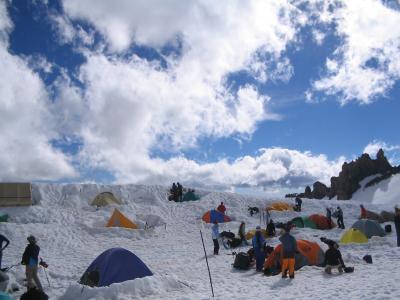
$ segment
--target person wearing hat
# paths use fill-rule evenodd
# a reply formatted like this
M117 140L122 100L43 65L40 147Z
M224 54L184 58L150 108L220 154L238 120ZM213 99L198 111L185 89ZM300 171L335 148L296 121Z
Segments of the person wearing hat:
M291 235L290 234L290 228L287 224L284 228L284 233L279 239L282 244L282 278L287 278L287 272L289 269L289 276L292 280L294 277L295 259L295 255L298 251L297 246L297 242L295 238Z
M212 237L214 245L214 255L218 255L219 253L219 240L218 242L219 236L219 226L217 221L215 220L213 225L212 228Z
M264 250L265 240L262 234L260 226L257 226L255 235L252 240L252 245L254 250L254 254L256 259L256 271L261 272L262 270L265 258L265 254Z
M26 270L27 286L28 290L32 288L36 285L37 289L42 291L43 289L40 281L38 276L38 272L39 256L40 248L37 244L36 238L30 234L27 239L29 243L26 247L22 257L22 261L21 264L26 266Z

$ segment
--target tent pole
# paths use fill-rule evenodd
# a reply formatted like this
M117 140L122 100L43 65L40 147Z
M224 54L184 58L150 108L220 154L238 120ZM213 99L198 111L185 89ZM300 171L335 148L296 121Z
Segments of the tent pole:
M214 294L212 281L211 276L210 270L208 262L208 260L205 247L203 237L202 232L200 229L200 233L203 247L205 255L206 262L208 270L209 277L212 294L213 299L214 298Z

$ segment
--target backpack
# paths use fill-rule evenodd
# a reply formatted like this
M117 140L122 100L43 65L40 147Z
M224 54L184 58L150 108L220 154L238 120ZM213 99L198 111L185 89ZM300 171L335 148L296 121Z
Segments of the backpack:
M363 258L363 260L367 262L368 264L372 264L372 256L370 255L365 255Z
M47 300L49 299L48 295L41 291L35 288L31 288L20 297L20 300Z
M229 239L233 239L235 236L235 234L231 232L224 231L220 233L220 237L224 237Z
M240 246L242 242L242 240L238 238L235 238L231 239L231 240L227 242L230 247L230 248L234 248Z
M248 254L244 252L241 252L236 255L235 260L233 266L234 268L242 270L248 270L250 267L250 259Z

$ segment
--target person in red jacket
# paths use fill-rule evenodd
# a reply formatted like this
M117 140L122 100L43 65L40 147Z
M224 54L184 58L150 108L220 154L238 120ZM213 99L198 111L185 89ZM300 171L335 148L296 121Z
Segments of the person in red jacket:
M367 217L367 212L364 206L362 204L360 205L361 211L361 216L360 218L362 219L366 219Z
M221 212L221 213L225 214L226 208L223 202L221 202L221 204L217 207L217 211Z

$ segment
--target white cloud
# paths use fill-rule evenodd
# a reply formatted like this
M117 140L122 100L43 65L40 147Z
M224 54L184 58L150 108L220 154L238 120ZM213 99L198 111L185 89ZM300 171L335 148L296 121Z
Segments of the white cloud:
M377 140L375 140L370 143L364 148L363 153L367 153L372 157L376 157L377 152L381 149L384 151L389 160L392 164L397 164L399 163L400 145L392 145L388 144L385 142Z
M378 96L384 95L400 77L400 54L399 50L400 44L400 11L392 9L386 6L379 0L331 1L324 1L324 7L330 6L332 10L322 9L319 21L326 22L334 22L337 36L343 39L342 43L335 51L332 57L326 61L326 76L314 82L312 90L316 92L321 91L329 95L338 95L340 103L345 104L351 101L356 101L363 104L371 103Z
M334 161L328 160L326 156L280 148L261 149L258 155L239 157L231 163L225 159L212 163L201 164L183 157L176 157L169 160L161 160L147 159L140 162L140 167L136 166L131 170L127 169L117 173L117 182L138 182L147 183L156 182L167 184L177 180L189 185L213 187L219 189L229 190L233 187L262 187L267 190L274 189L278 186L293 190L293 188L310 184L317 180L330 184L330 177L338 174L345 159L342 157Z
M51 146L50 141L57 136L53 126L53 117L48 109L49 101L43 84L39 77L31 71L24 60L7 52L8 42L8 33L12 25L8 17L4 0L0 4L0 67L1 71L0 76L0 135L2 139L0 145L0 180L23 180L54 179L70 177L76 175L71 165L68 157Z
M142 169L146 170L151 150L160 149L172 153L195 146L200 138L208 137L217 138L229 136L247 138L255 131L258 123L264 120L279 120L280 116L270 111L268 104L270 98L266 95L261 95L253 85L244 85L233 88L227 85L227 76L238 71L247 71L260 80L289 80L293 73L289 60L282 55L288 44L296 41L297 25L294 17L300 14L297 9L286 2L264 1L245 2L241 1L119 1L117 5L108 1L81 1L69 0L64 2L64 9L69 18L88 21L103 34L108 44L108 50L84 51L88 61L80 67L79 76L85 86L82 96L71 84L58 84L61 95L71 95L72 102L63 97L59 104L61 111L69 111L72 104L75 118L81 120L80 125L69 126L69 133L82 138L83 147L79 158L88 165L106 169L131 178L130 174L140 174ZM181 43L181 53L164 56L168 66L164 68L157 62L149 62L136 56L121 58L121 53L134 44L154 47L157 51L169 43ZM72 23L64 16L56 22L58 27L64 27L68 38ZM271 57L270 61L261 61L260 57ZM160 160L154 159L151 164L164 163ZM260 64L256 71L253 67L256 61Z

